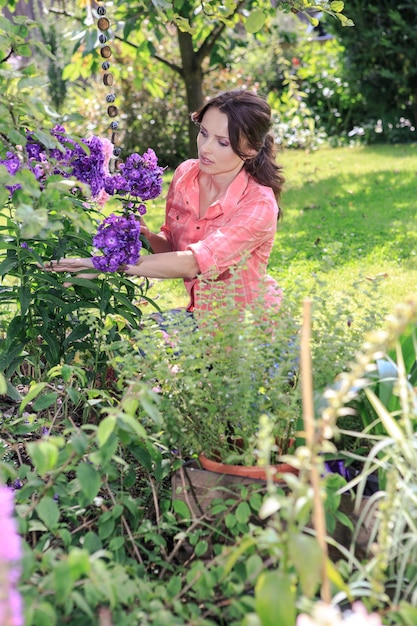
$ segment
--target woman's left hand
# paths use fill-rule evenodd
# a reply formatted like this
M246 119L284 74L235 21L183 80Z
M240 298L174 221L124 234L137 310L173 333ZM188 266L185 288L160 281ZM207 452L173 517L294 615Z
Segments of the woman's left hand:
M54 260L45 263L41 268L47 271L62 272L81 272L84 270L94 270L93 262L91 258L62 258L58 260ZM98 274L95 272L95 276Z
M42 269L46 271L58 272L75 273L79 274L78 277L86 279L95 279L100 274L94 268L93 263L91 258L65 258L65 257L58 260L54 260L47 262L42 266L38 266ZM67 282L63 284L66 288L71 285L71 282ZM85 270L95 270L91 273L86 273Z

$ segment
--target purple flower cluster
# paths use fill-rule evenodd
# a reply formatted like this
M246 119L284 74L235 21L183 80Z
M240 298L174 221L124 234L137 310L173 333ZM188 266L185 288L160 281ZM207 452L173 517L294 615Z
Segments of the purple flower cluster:
M0 161L0 165L4 165L13 177L21 168L29 168L34 174L42 187L48 175L59 174L67 178L74 177L79 181L90 186L92 196L100 203L103 197L119 195L122 199L123 216L119 217L112 215L101 224L93 241L95 247L101 250L104 256L93 256L93 262L96 268L102 271L116 271L122 264L134 264L138 261L141 245L140 238L140 222L133 217L135 213L142 215L146 212L145 201L158 197L162 190L162 180L163 168L158 166L157 158L153 149L149 149L142 155L133 152L119 167L117 173L111 174L108 167L113 147L109 140L102 140L95 136L76 142L68 136L63 126L57 125L51 130L51 134L58 142L58 146L50 150L38 141L34 133L26 132L27 143L19 155L8 151L5 159ZM8 186L11 196L21 185Z
M136 153L131 154L120 166L120 173L105 179L104 189L110 195L118 194L123 196L127 194L132 197L139 198L144 201L156 198L160 195L162 188L162 178L163 168L157 165L157 158L153 149L149 149L142 156Z
M51 135L59 141L59 147L48 149L36 139L35 135L31 132L26 133L27 144L20 155L10 152L6 152L6 158L0 161L0 165L4 165L10 174L14 176L16 172L25 167L31 170L41 183L50 174L60 174L65 177L74 177L79 181L89 185L94 199L103 189L109 195L129 196L144 201L156 198L161 193L163 168L158 166L156 156L152 148L142 155L134 153L127 158L125 163L120 164L118 173L111 175L108 170L108 158L104 141L95 136L82 139L79 144L68 136L63 126L57 125L51 131ZM19 187L15 186L12 191Z
M0 624L3 626L23 626L24 623L22 599L17 589L17 586L20 575L20 568L19 564L22 557L21 542L20 538L17 532L16 521L13 516L14 505L13 500L13 491L5 486L0 486L0 525L1 529L0 540Z
M104 256L92 256L93 266L100 271L116 272L122 266L126 264L135 264L138 260L142 244L140 240L140 222L133 214L117 216L112 214L100 224L97 233L93 240L94 246L102 251Z

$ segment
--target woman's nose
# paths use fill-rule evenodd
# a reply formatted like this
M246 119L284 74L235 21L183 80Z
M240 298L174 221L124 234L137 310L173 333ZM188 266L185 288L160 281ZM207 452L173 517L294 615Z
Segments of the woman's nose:
M211 138L205 138L203 142L202 143L202 148L204 152L211 152L212 140Z

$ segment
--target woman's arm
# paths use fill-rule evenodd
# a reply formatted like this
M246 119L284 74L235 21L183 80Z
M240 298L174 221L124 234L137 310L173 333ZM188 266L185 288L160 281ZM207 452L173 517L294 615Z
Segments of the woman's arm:
M135 275L148 278L186 278L191 279L196 277L200 270L194 255L191 251L175 251L140 257L139 261L134 265L128 265L123 268L124 272L129 275Z
M155 233L149 230L145 223L141 217L141 234L143 234L149 242L152 250L155 254L164 253L172 251L172 247L166 237L164 233L160 232L159 233Z
M194 278L199 272L199 266L192 252L190 251L180 251L176 252L167 252L154 255L148 255L141 257L136 265L127 265L119 268L128 275L149 278ZM97 276L99 272L94 273L95 269L91 258L64 258L44 264L44 269L49 271L77 273L89 270L89 274L80 274L80 277L91 278Z

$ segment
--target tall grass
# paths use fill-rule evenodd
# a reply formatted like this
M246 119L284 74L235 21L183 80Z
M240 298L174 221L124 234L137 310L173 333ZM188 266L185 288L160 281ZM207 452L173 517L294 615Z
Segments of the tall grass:
M286 182L282 203L284 218L279 226L268 270L279 282L285 290L291 290L299 284L314 291L323 280L336 299L357 284L378 284L374 291L375 305L389 310L409 294L417 290L417 228L416 219L417 197L417 144L326 149L310 152L286 150L278 156L284 167ZM180 281L157 281L152 292L158 294L160 307L181 306L188 302ZM164 195L158 204L149 207L148 222L151 227L157 229L164 219ZM171 175L167 173L165 183L167 188Z

